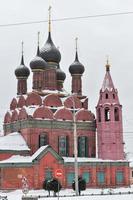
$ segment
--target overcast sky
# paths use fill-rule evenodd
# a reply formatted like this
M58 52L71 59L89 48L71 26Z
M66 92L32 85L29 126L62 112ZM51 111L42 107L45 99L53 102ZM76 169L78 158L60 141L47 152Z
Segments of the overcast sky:
M126 151L132 151L133 137L133 57L133 14L125 15L105 17L90 18L75 20L52 22L52 37L55 44L60 47L60 51L62 56L61 63L61 67L67 75L64 86L67 91L71 92L71 86L70 82L71 78L68 71L69 65L73 62L75 53L75 37L78 37L78 46L79 58L85 67L85 72L83 76L83 93L89 97L89 109L95 112L95 107L98 101L99 93L105 73L106 54L109 58L111 66L111 74L116 88L118 89L120 101L123 106L124 132L124 137L126 144ZM48 20L48 8L50 4L52 7L52 19L56 19L83 16L112 13L133 11L133 0L73 0L0 0L0 25L5 24L10 24L22 22L37 21ZM3 112L9 108L10 101L16 94L16 80L14 73L15 68L20 64L21 50L21 41L24 40L24 49L25 63L28 67L30 60L36 55L37 36L37 32L40 31L40 46L43 46L47 38L48 27L47 23L16 26L0 27L0 87L0 109L1 117ZM29 81L29 92L31 89L31 82L32 72ZM125 133L128 131L132 133Z

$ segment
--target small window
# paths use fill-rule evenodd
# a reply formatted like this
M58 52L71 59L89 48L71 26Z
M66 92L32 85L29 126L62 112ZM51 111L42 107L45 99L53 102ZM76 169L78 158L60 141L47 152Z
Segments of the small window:
M107 100L108 98L108 94L106 92L105 97Z
M59 136L58 141L58 143L59 155L64 156L68 156L68 152L69 154L68 149L68 141L69 143L68 139L69 141L68 136Z
M101 122L101 111L99 107L98 110L98 122Z
M114 115L115 121L119 121L119 110L120 109L116 108L114 110Z
M97 172L97 182L100 184L104 184L105 182L105 173L103 172Z
M82 177L86 182L87 183L89 183L91 178L90 176L90 172L83 172Z
M117 171L116 174L116 183L119 184L123 183L124 179L124 175L122 171Z
M105 108L105 121L110 121L110 109L109 108Z
M132 179L133 177L133 170L132 172Z
M115 94L113 94L113 99L115 99Z
M75 177L75 173L73 172L69 172L67 175L67 183L68 185L72 185L72 183Z
M88 138L85 136L81 136L79 137L78 138L78 156L81 157L88 157Z
M48 180L52 179L52 171L48 169L45 171L45 179Z
M48 138L46 134L40 134L39 137L39 147L44 146L48 144Z

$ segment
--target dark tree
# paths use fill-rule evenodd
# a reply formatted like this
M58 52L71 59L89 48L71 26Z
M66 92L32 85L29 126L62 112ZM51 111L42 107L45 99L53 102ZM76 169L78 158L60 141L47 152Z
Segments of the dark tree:
M86 189L86 182L83 178L82 180L82 177L78 177L78 185L79 195L82 193L80 192ZM75 189L75 180L73 180L72 187L74 191Z
M59 181L57 180L59 179L55 179L55 178L51 180L51 190L54 191L54 196L56 196L56 193L61 190L62 187Z
M50 192L52 189L51 184L51 180L46 180L48 179L44 180L43 185L43 189L47 190L49 194L50 197Z
M56 193L61 190L62 187L59 181L57 181L59 180L54 178L50 180L45 180L43 184L43 189L48 190L49 194L50 197L50 191L53 191L54 192L54 196L56 196Z

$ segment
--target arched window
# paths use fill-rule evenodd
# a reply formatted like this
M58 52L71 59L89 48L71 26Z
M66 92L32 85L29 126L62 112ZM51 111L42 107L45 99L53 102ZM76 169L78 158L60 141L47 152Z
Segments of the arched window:
M108 98L108 94L106 92L105 97L107 100Z
M68 142L68 136L59 136L58 141L58 143L59 155L64 156L68 156L69 155L68 148L68 144L69 140Z
M107 106L107 108L105 108L105 121L110 121L110 110Z
M99 107L97 112L98 114L98 122L101 122L101 111Z
M115 99L115 94L113 94L113 99Z
M48 144L48 137L46 133L41 133L39 136L39 147L44 146Z
M115 121L119 121L119 110L120 109L116 108L114 110L114 115Z
M79 137L78 138L78 156L81 157L88 157L88 138L85 136L81 136Z

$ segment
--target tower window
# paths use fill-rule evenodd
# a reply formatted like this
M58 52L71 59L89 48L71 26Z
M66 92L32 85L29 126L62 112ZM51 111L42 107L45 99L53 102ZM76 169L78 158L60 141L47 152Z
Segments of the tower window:
M115 94L113 94L113 99L115 99Z
M109 108L105 108L105 121L110 121L110 109Z
M108 98L108 94L106 92L105 97L107 100Z
M114 115L115 121L119 121L119 110L120 109L116 108L114 110Z
M98 112L98 122L101 122L101 111L99 107Z

